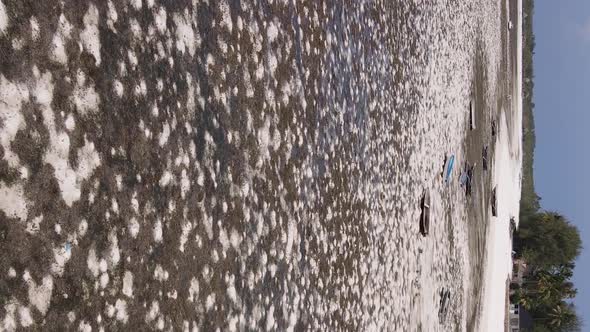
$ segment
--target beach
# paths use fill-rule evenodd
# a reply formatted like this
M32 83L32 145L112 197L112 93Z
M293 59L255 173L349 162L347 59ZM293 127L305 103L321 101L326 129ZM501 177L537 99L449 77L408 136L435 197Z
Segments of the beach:
M0 1L0 54L0 251L0 330L32 329L127 330L208 330L502 331L505 308L505 283L510 267L509 219L519 217L522 109L519 56L520 2L384 1L330 3L314 1L156 1L47 3ZM420 201L425 189L431 193L429 236L419 234ZM464 163L474 164L473 189L469 196L459 180ZM455 166L447 184L441 174L446 160L454 155ZM491 215L491 192L497 187L498 217ZM450 293L446 314L440 317L442 290ZM488 170L482 169L482 149L489 146ZM470 129L470 102L474 105L476 126ZM498 131L492 136L492 122L497 123ZM509 31L507 19L515 23Z

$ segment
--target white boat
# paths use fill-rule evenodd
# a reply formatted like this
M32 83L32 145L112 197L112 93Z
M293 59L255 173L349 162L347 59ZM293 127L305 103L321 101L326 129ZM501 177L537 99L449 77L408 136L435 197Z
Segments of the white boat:
M473 99L470 101L469 110L469 115L470 129L472 130L476 129L476 120L475 107L475 103Z

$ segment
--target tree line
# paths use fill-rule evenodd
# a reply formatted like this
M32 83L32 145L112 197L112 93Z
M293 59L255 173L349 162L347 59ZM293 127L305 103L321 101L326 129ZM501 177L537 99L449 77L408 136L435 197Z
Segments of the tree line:
M577 291L571 280L575 266L575 260L579 255L582 248L582 243L578 229L563 216L554 212L541 211L521 219L519 229L514 238L514 248L519 258L523 258L528 266L528 273L524 279L522 286L516 288L511 300L521 305L531 314L533 322L533 331L578 331L581 327L581 321L576 312L575 307L571 301L576 296Z

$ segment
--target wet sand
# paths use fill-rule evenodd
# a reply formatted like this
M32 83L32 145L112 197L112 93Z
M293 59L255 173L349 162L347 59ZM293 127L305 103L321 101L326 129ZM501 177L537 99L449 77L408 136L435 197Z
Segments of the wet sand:
M466 330L474 330L478 324L479 315L482 309L483 284L484 280L486 255L486 240L488 236L488 223L494 222L491 212L492 191L494 187L492 176L493 170L493 158L495 151L496 138L492 136L492 121L499 122L502 115L506 117L509 130L513 129L515 114L518 110L513 99L517 94L516 85L517 70L516 66L517 46L516 25L518 21L517 1L503 2L500 28L502 32L502 49L504 55L499 65L496 96L495 100L486 100L486 92L487 88L485 74L486 60L478 54L476 60L475 76L473 81L476 101L477 117L481 122L481 126L467 134L465 142L469 155L468 159L472 162L477 161L476 174L479 174L474 198L477 197L471 206L470 212L469 235L469 247L475 258L471 265L471 276L473 281L471 289L471 302L467 307L472 309L468 312L469 321ZM482 149L486 144L489 148L488 154L489 166L488 172L484 172L481 166ZM515 24L512 30L508 30L508 19ZM511 8L506 8L507 4ZM514 142L510 144L519 144Z
M504 4L501 25L503 30L502 39L502 48L504 52L498 73L497 99L492 106L492 118L498 122L503 116L506 120L508 132L513 132L519 110L516 97L519 92L516 85L518 72L517 63L518 46L517 42L518 6L518 1L508 1ZM472 237L477 239L477 246L472 245L472 250L477 250L478 255L483 252L481 260L472 266L472 272L475 288L473 294L477 304L477 311L483 311L482 300L484 286L486 261L490 258L485 256L486 245L485 240L490 237L488 227L482 225L476 236ZM497 218L491 218L490 211L491 190L493 189L492 179L489 175L484 181L486 188L483 201L487 206L479 214L486 214L483 219L476 218L475 220L483 220L489 222L499 222ZM513 141L508 141L510 151L518 150L521 142ZM497 139L487 139L490 144L490 151L495 151L491 148L497 143ZM478 324L477 319L472 322L479 328L484 328L485 325ZM508 19L515 25L513 29L508 29ZM477 156L479 146L471 152ZM497 192L502 195L503 191L500 187ZM505 219L501 224L510 224ZM509 209L499 205L498 209ZM490 137L489 132L482 137ZM497 276L504 281L505 276ZM506 310L509 305L505 304Z

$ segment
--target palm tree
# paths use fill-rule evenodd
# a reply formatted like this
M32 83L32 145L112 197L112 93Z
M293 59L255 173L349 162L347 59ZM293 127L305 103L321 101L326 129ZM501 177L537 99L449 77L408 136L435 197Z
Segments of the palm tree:
M563 301L554 308L548 313L549 325L555 328L558 328L563 326L575 319L575 313L571 311L571 310Z
M518 303L526 309L529 310L531 309L534 302L525 289L520 288L515 292L517 300L518 298Z

